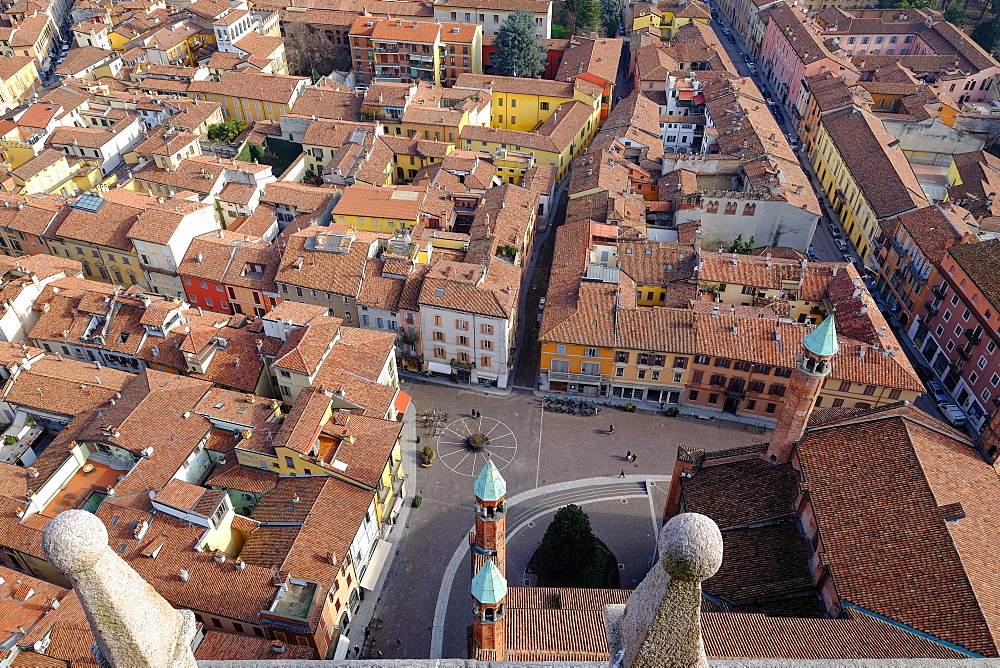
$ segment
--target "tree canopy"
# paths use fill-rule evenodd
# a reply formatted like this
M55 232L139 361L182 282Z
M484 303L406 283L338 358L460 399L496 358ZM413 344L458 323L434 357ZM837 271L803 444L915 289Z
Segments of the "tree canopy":
M610 37L616 37L622 12L622 4L621 0L600 0L601 8L601 22L606 31L606 34Z
M596 556L597 550L597 540L593 533L588 515L579 506L571 504L558 510L546 531L541 544L541 556L543 567L551 575L560 579L568 579L588 571Z
M208 140L222 142L232 142L241 134L248 124L239 119L234 118L223 122L211 125L207 129Z
M496 50L492 58L494 74L532 78L538 75L544 68L547 55L538 38L533 13L525 10L518 10L507 18L500 28L495 43Z
M956 3L948 6L943 15L945 20L953 24L958 24L964 20L966 16L966 10L961 6Z
M596 28L602 17L602 4L596 0L564 0L562 22L566 28L568 34L573 35L588 33Z
M747 242L743 240L742 234L740 234L729 247L728 252L738 254L752 254L755 248L755 240L752 235Z
M996 17L978 25L972 33L971 38L987 51L993 53L1000 44L1000 17Z

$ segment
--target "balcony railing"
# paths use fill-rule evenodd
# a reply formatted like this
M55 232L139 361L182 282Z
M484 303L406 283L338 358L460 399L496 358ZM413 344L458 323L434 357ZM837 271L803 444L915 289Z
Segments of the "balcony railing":
M940 309L940 302L936 301L927 301L924 305L927 310L932 316L937 315Z
M944 299L946 295L946 288L944 284L940 284L932 288L932 292L940 299Z
M965 331L965 335L968 340L973 344L977 344L981 341L982 337L982 330L978 329L968 328Z

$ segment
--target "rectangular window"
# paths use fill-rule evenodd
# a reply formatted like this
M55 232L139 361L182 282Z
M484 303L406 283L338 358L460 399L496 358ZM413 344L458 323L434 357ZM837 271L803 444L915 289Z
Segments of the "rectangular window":
M629 361L629 352L625 351L617 351L615 361L617 363L622 363L627 364Z
M729 368L731 364L729 359L723 358L716 358L715 363L715 367L725 368Z
M867 396L873 396L875 391L876 387L877 386L871 385L867 385L862 393Z
M624 375L624 367L617 367L615 373L616 377L623 377Z
M707 365L709 363L710 357L705 355L697 355L695 358L695 363L703 365Z
M783 397L786 391L786 386L779 384L772 384L769 389L768 395Z
M594 348L587 348L585 351L585 356L588 357L598 357L599 355L598 349Z
M769 403L766 405L765 412L767 414L774 414L776 409L776 404L774 403Z
M699 370L692 373L692 382L700 384L703 380L704 372Z
M699 392L696 390L691 390L688 397L690 401L696 401L698 400Z
M850 392L851 390L851 382L849 381L842 381L839 390L842 392Z
M711 404L716 404L718 401L718 394L714 393L710 393L708 403Z
M897 389L892 389L889 394L889 399L892 400L898 400L901 394L901 390Z
M688 358L686 357L675 357L673 365L674 368L683 369L687 368Z

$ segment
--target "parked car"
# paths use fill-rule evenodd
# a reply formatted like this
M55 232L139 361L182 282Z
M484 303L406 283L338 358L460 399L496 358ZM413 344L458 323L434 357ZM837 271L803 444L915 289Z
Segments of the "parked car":
M815 249L813 245L810 245L807 252L807 256L812 259L814 259L817 257L816 254Z
M835 244L840 251L845 252L848 250L848 246L844 240L840 238L835 238Z
M538 304L538 308L540 311L544 309L546 301L546 297L541 297Z
M726 36L729 43L735 45L736 41L734 35L730 34Z
M745 53L744 53L742 54L741 55L742 59L744 62L749 64L751 61L751 59L749 55Z
M789 144L793 150L796 150L800 147L800 143L798 139L790 136L788 137L789 143Z
M841 234L839 230L832 221L829 225L830 231L832 236L835 240L841 238Z
M960 408L955 404L942 404L939 407L943 415L950 425L958 427L964 427L967 422L967 418Z
M727 28L724 27L722 30L723 35L727 36L727 37L731 35L731 31Z
M936 380L930 380L927 384L927 390L937 404L948 404L952 403L952 399L946 389L940 381Z
M775 118L776 116L776 121L779 125L783 126L785 125L785 121L783 116L780 112L776 110Z

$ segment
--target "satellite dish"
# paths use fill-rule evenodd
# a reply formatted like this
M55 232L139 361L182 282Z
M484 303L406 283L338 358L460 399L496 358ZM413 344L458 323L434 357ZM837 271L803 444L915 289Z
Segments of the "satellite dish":
M153 446L149 446L141 451L141 455L148 458L152 456L154 451L154 450Z
M150 499L150 500L154 500L156 495L156 491L154 490L149 490L148 495Z

